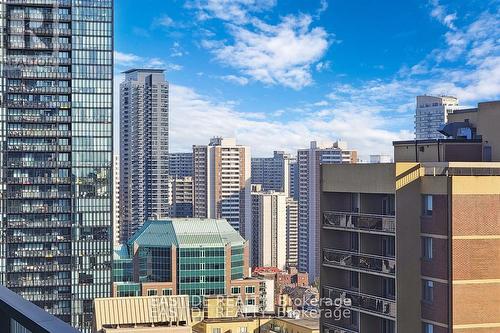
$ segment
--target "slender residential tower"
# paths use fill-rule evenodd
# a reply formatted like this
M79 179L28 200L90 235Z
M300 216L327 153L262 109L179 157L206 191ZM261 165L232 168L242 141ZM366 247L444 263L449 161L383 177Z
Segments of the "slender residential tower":
M113 31L113 0L13 0L0 2L0 28L1 41L0 86L2 99L0 106L0 159L1 163L0 282L25 298L84 332L89 332L91 326L93 299L111 296L112 226L112 199Z
M237 145L235 138L212 138L208 146L193 146L193 163L194 167L193 180L193 217L208 218L221 218L226 220L245 237L246 231L251 232L251 186L250 182L251 172L250 148L245 146Z
M120 133L121 141L120 164L121 170L120 175L121 241L126 242L131 235L148 219L156 219L169 216L169 201L165 199L169 197L168 167L169 127L169 87L165 77L164 70L148 69L134 69L125 72L125 80L120 87Z
M458 99L450 96L429 96L426 95L422 96L417 96L416 100L415 129L415 136L416 140L441 139L445 136L438 132L447 121L448 115L458 108Z

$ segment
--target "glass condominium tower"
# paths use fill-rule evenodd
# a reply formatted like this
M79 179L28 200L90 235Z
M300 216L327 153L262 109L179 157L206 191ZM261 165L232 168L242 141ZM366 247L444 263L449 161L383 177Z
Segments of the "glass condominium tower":
M17 293L84 332L90 332L93 298L111 296L112 226L112 148L113 0L0 0L1 49L0 80L1 97L0 112L0 170L1 174L0 229L0 282Z

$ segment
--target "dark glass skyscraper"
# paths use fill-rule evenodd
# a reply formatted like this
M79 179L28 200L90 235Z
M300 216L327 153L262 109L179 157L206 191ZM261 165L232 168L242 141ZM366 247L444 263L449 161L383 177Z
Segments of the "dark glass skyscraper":
M89 331L92 318L92 299L111 296L112 224L112 140L113 0L8 0L0 2L1 65L0 146L1 183L0 220L0 282L24 297L83 331Z

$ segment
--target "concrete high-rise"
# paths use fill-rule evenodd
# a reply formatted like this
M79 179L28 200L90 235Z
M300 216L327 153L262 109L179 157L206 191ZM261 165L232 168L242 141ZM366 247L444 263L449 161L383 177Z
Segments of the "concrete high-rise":
M165 78L164 70L148 69L133 69L125 72L125 79L120 86L120 168L120 205L121 241L125 242L145 221L169 216L169 203L167 199L169 194L169 184L166 180L169 174L168 154L169 150L169 86Z
M2 178L1 197L0 282L30 301L83 331L90 330L93 299L111 295L112 227L112 156L113 84L113 1L26 0L22 1L2 1L0 5L2 38L0 52L2 63L0 72L2 103L0 107Z
M289 197L290 197L297 201L298 199L298 182L299 178L298 171L298 165L297 158L298 157L294 156L289 159L289 167L288 171L289 175L289 188L288 193Z
M309 149L302 149L298 150L297 162L298 164L298 194L299 216L299 270L308 272L311 279L315 279L319 274L319 266L320 212L319 202L320 184L320 166L326 164L357 163L357 152L352 150L348 150L346 142L324 143L319 143L312 141Z
M459 108L459 106L457 98L449 96L417 96L416 101L415 126L415 139L419 140L434 139L441 139L445 137L438 132L447 121L448 114Z
M175 177L192 177L193 173L193 152L188 152L184 153L169 153L169 172L170 176Z
M250 240L251 250L251 261L253 267L264 266L276 267L280 269L285 269L287 262L287 196L284 192L264 191L259 191L260 185L255 185L255 190L252 194L252 222L251 226L252 232L250 236L246 238Z
M172 200L171 217L186 218L193 217L193 182L192 177L171 177L172 187Z
M252 184L258 184L262 185L262 191L272 191L289 193L290 183L289 163L291 156L282 151L275 151L273 157L265 158L252 158L251 165L251 178Z
M298 267L298 244L299 234L298 211L298 203L294 199L289 197L286 201L287 228L286 231L287 253L287 267Z
M193 173L194 217L205 218L221 218L225 219L244 236L251 223L251 169L250 148L236 144L236 140L232 138L213 138L207 146L193 146Z
M322 167L321 213L323 218L321 240L321 297L351 299L352 317L335 320L324 316L321 322L322 330L341 330L364 333L404 332L409 333L432 332L436 333L494 331L500 326L500 313L498 309L500 290L500 270L496 264L500 258L500 176L500 138L494 124L500 123L500 102L479 103L478 108L455 111L449 115L449 123L444 129L447 139L394 142L395 164L327 165Z
M113 155L113 244L116 245L120 243L120 206L119 202L120 190L120 155Z

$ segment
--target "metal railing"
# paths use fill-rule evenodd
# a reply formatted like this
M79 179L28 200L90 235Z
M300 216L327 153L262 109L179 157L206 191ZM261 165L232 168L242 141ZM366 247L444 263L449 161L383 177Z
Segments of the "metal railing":
M331 249L323 249L323 264L335 267L342 268L353 269L357 271L372 272L388 276L394 276L396 268L396 258L371 255L360 253L347 251L343 251Z
M324 297L332 299L351 299L351 307L360 311L367 313L379 315L390 318L396 318L396 302L393 300L362 293L328 286L324 286L323 289Z
M79 333L79 331L30 302L24 299L4 286L0 286L0 325L2 332L11 333L21 326L32 333Z
M330 227L342 229L374 231L391 233L395 233L396 224L396 220L394 216L387 215L362 214L360 213L348 212L328 211L323 214L323 226L327 228Z

